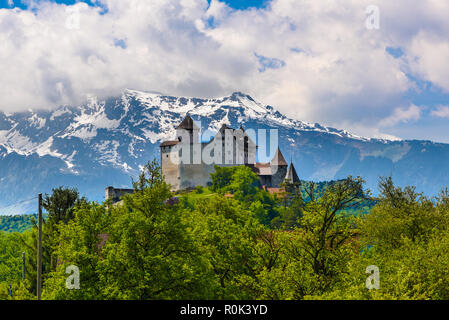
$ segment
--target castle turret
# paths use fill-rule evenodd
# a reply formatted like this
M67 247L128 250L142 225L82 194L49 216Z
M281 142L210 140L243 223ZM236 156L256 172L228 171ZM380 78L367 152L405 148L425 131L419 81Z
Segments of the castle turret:
M300 180L297 173L295 168L292 162L291 162L288 169L287 173L284 180L288 181L290 183L300 183Z
M288 165L282 153L278 147L276 151L276 152L271 162L270 161L271 173L272 173L271 182L272 187L279 187L280 185L284 180L287 173L287 169Z

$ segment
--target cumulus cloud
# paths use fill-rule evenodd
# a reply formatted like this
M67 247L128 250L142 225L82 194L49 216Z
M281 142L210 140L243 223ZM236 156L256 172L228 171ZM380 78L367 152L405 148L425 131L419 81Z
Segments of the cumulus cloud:
M449 118L449 106L445 106L439 105L436 109L431 111L431 115L436 117L445 118Z
M449 42L447 35L447 33L443 36L436 35L423 31L414 38L410 46L411 65L416 74L420 77L430 81L444 90L444 91L449 92Z
M402 123L410 121L415 120L415 121L419 119L421 115L421 109L417 106L412 104L407 108L396 108L391 115L386 118L381 120L379 124L380 124L381 127L391 127L397 124L402 122Z
M449 25L444 13L449 11L449 4L438 0L421 1L417 0L377 1L380 10L381 26L380 30L368 30L365 25L366 7L372 4L372 0L273 0L265 9L234 10L220 1L194 0L164 0L144 1L98 0L102 7L94 7L81 3L70 6L45 1L29 2L34 11L25 11L18 9L0 10L0 97L0 110L12 112L34 108L51 108L58 105L82 103L87 95L109 96L118 94L125 88L163 92L168 94L204 97L214 97L241 90L295 118L351 129L356 133L371 136L383 136L378 127L397 124L397 119L412 113L416 116L419 107L414 106L391 113L392 106L404 105L403 94L415 86L405 74L414 74L445 89L449 88L447 57L449 46L447 40ZM402 57L394 57L386 51L386 47L401 48Z

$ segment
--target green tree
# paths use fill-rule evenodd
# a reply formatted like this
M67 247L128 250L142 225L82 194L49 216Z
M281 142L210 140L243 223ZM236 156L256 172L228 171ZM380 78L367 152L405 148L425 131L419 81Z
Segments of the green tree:
M104 289L106 298L121 299L162 299L197 298L204 297L202 289L206 287L198 266L199 255L194 245L188 222L184 219L182 210L174 203L168 201L172 196L169 185L163 180L160 167L154 162L145 167L136 185L136 193L125 196L123 206L119 206L112 210L117 218L116 222L111 226L108 240L102 251L103 258L100 262L100 284Z
M52 195L45 194L43 198L43 208L48 211L48 218L43 220L42 241L42 276L44 283L51 272L55 272L58 262L58 257L57 252L60 245L60 227L73 220L75 211L77 207L88 202L84 197L80 197L78 191L73 188L58 187L52 190ZM32 229L25 233L20 237L21 245L25 248L26 256L26 281L30 293L36 295L37 261L36 263L38 235L37 221L33 218L33 225Z
M195 240L203 258L209 267L203 274L208 280L208 285L213 293L212 298L217 299L252 299L255 297L246 288L251 279L255 279L259 269L256 247L258 242L268 231L264 226L260 224L254 213L250 211L237 200L216 196L199 202L190 216L194 226L193 232Z
M308 192L308 196L304 197L299 193L294 201L295 205L291 206L291 210L298 210L294 214L297 219L297 225L291 232L279 231L279 242L284 248L275 265L262 271L258 277L263 298L288 299L302 299L307 296L318 295L331 291L335 286L343 280L343 275L347 273L349 261L360 252L356 237L359 233L358 228L358 219L346 213L346 209L355 206L368 195L363 189L363 179L349 177L344 180L333 183L317 198L313 186Z
M87 200L83 197L81 198L77 189L75 188L65 188L61 186L60 187L52 189L52 195L46 194L44 195L42 204L44 208L49 214L48 221L53 224L56 224L60 222L66 223L71 220L74 216L74 209L76 205Z
M214 173L211 173L211 189L215 192L224 192L223 189L228 186L231 182L232 175L233 175L236 169L236 167L222 167L215 165L214 168Z
M384 248L387 250L390 248L397 248L401 246L403 238L407 238L413 241L427 238L435 230L447 230L449 221L447 206L447 195L442 192L437 202L437 206L429 199L422 194L416 192L414 187L407 187L403 188L394 186L391 176L387 178L381 178L379 183L380 197L379 196L380 203L373 208L372 213L365 216L363 225L364 233L364 238L367 245L371 245L375 244L378 249Z
M105 243L108 239L110 227L114 222L114 215L106 210L106 207L93 202L89 203L85 202L74 210L74 218L66 224L60 225L60 232L57 240L58 244L54 254L58 257L56 268L49 273L44 283L43 299L90 299L92 300L103 299L106 295L103 289L99 284L101 280L101 268L99 265L100 261L103 257L102 251ZM67 289L65 283L68 276L65 271L69 265L74 265L78 267L80 272L80 290L73 289L71 290Z
M0 282L8 284L12 284L20 282L22 274L21 267L22 269L22 257L23 247L20 242L20 234L14 233L10 233L0 232Z
M249 167L245 166L239 166L235 167L234 171L231 176L230 183L224 188L228 191L234 194L234 196L237 200L244 201L249 201L254 200L254 196L259 192L257 181L258 183L258 178L256 174Z

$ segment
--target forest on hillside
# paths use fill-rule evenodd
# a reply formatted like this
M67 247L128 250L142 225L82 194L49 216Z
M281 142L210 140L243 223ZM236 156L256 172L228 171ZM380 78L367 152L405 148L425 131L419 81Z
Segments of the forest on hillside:
M319 184L304 181L301 185L285 182L283 194L272 194L256 186L257 177L248 167L218 168L212 176L212 186L174 195L163 179L159 165L154 161L147 164L133 185L135 193L125 196L123 205L100 204L79 196L77 190L60 187L44 197L44 206L48 214L43 230L43 299L80 299L85 300L116 299L270 299L279 300L296 299L449 299L449 252L449 193L447 189L431 199L417 192L414 187L396 187L390 177L379 178L379 196L374 199L360 176ZM36 251L37 227L23 232L0 232L0 299L36 299ZM67 286L68 273L79 271L79 283ZM25 279L22 279L22 252L26 253Z
M21 233L30 229L34 226L37 220L37 214L26 214L22 215L16 215L4 216L0 215L0 231L9 232L17 232ZM48 215L44 214L43 216L45 220Z

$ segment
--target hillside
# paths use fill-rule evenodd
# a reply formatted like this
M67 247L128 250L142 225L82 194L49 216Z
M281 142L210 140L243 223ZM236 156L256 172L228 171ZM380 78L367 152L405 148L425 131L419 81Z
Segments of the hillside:
M4 216L0 216L0 231L9 232L23 232L32 228L36 220L37 222L37 214L30 214L28 215L24 215ZM46 219L47 215L45 213L42 218Z
M32 213L36 206L35 200L15 205L18 201L30 198L40 192L50 192L52 188L62 185L76 187L91 200L103 201L105 186L128 187L142 165L155 157L160 158L159 145L161 141L172 138L175 128L187 113L202 123L203 130L215 131L224 123L236 128L242 126L255 129L278 129L280 147L287 159L292 158L301 179L318 181L340 179L350 174L363 176L367 181L367 187L376 190L379 175L392 175L398 185L414 185L428 194L435 194L444 186L449 184L449 145L424 141L391 141L358 137L343 130L338 130L287 118L272 107L254 101L250 96L237 92L229 96L215 99L205 99L174 97L131 90L126 90L120 97L110 98L103 101L93 98L80 107L64 106L52 111L33 111L11 114L0 113L0 214Z

